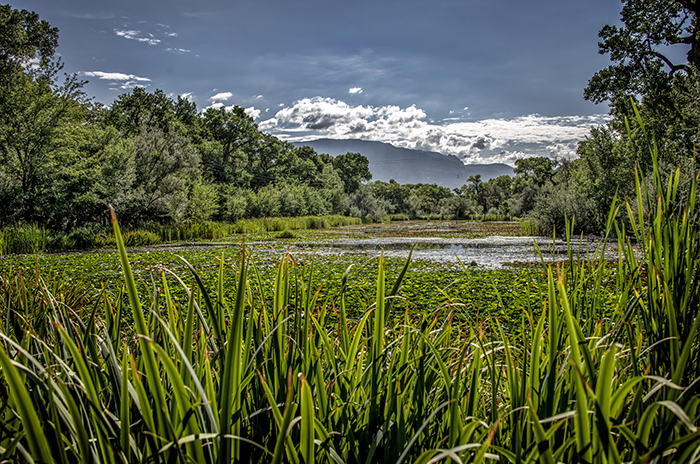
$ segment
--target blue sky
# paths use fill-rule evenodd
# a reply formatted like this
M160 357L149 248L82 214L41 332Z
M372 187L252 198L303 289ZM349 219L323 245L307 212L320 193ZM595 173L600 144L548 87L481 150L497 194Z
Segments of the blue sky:
M101 1L87 0L23 0L10 3L15 8L31 9L60 30L59 49L67 72L74 72L87 81L86 92L108 106L118 95L138 86L192 99L198 107L239 105L247 109L262 130L292 141L326 137L387 141L399 146L455 154L467 163L508 162L528 156L574 157L576 143L586 135L592 125L602 123L609 108L582 100L583 88L594 73L608 64L607 58L597 54L598 30L606 24L617 24L622 4L617 0L357 0L352 2L329 0L139 0Z

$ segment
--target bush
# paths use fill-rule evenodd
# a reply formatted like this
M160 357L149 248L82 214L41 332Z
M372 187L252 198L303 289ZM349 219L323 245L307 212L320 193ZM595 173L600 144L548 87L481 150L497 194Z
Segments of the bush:
M100 247L102 244L102 240L101 235L103 231L99 228L87 227L82 227L72 231L64 237L62 249L75 250L81 250Z

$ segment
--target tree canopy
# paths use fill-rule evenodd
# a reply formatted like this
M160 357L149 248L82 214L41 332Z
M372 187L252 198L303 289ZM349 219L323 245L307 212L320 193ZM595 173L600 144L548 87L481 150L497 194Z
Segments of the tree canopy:
M621 15L623 26L607 25L600 31L599 53L610 56L612 64L594 75L584 92L585 98L598 103L606 101L610 102L614 108L621 105L626 106L630 95L637 96L644 96L660 92L668 92L673 85L674 78L681 73L687 76L692 75L700 68L700 3L696 0L624 0ZM682 62L673 62L666 51L670 48L683 46L687 49L686 60Z

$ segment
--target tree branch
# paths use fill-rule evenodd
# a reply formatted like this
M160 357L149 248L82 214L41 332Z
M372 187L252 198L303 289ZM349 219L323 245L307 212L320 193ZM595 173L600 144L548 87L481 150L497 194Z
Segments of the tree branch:
M692 11L697 14L700 13L700 5L698 4L698 0L675 0L679 3L684 7L689 10Z
M679 37L671 42L673 44L693 44L696 40L694 36L688 36L686 37Z
M650 50L651 54L662 60L670 69L669 76L672 76L676 73L680 71L684 71L688 74L690 74L690 67L686 64L675 64L670 61L666 56L659 52L654 50Z

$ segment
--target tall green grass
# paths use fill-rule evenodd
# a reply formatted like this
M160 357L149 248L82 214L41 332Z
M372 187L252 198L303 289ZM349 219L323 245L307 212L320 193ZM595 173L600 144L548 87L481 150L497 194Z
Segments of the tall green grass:
M34 253L46 249L48 238L48 232L43 228L34 224L28 224L21 226L16 226L0 229L0 255L30 253Z
M231 225L233 233L251 233L280 232L288 230L304 230L323 229L342 226L362 224L362 220L358 218L336 215L328 216L311 216L284 218L279 217L252 219L241 219Z
M221 239L236 234L259 233L330 228L349 225L357 225L362 223L362 219L336 215L329 216L311 216L288 218L243 219L232 223L214 222L167 224L147 224L138 229L125 231L122 236L126 247L148 246L166 242ZM0 255L34 253L49 251L81 250L116 246L116 240L112 232L100 226L82 227L67 233L49 230L34 224L27 224L0 229Z
M293 462L500 462L523 463L700 462L699 387L700 212L696 205L696 178L686 196L678 188L683 173L677 172L666 182L655 169L656 199L637 181L637 203L624 205L633 224L629 234L611 212L608 230L617 236L620 253L616 262L606 259L605 241L594 253L579 251L571 224L566 227L569 249L567 262L543 266L548 284L538 289L538 304L513 321L456 318L460 301L437 305L432 311L414 315L400 293L410 258L398 276L387 276L382 257L376 264L376 283L368 306L348 309L349 273L340 292L323 299L317 270L311 265L299 266L290 254L281 256L273 286L266 286L245 249L239 250L236 284L225 286L223 256L214 292L191 267L189 275L174 275L165 269L154 281L151 294L139 295L117 220L112 221L125 284L120 294L103 293L89 305L66 283L21 275L2 276L0 347L2 374L0 460L46 462ZM173 286L179 286L186 296L176 300ZM644 211L656 212L647 224Z

